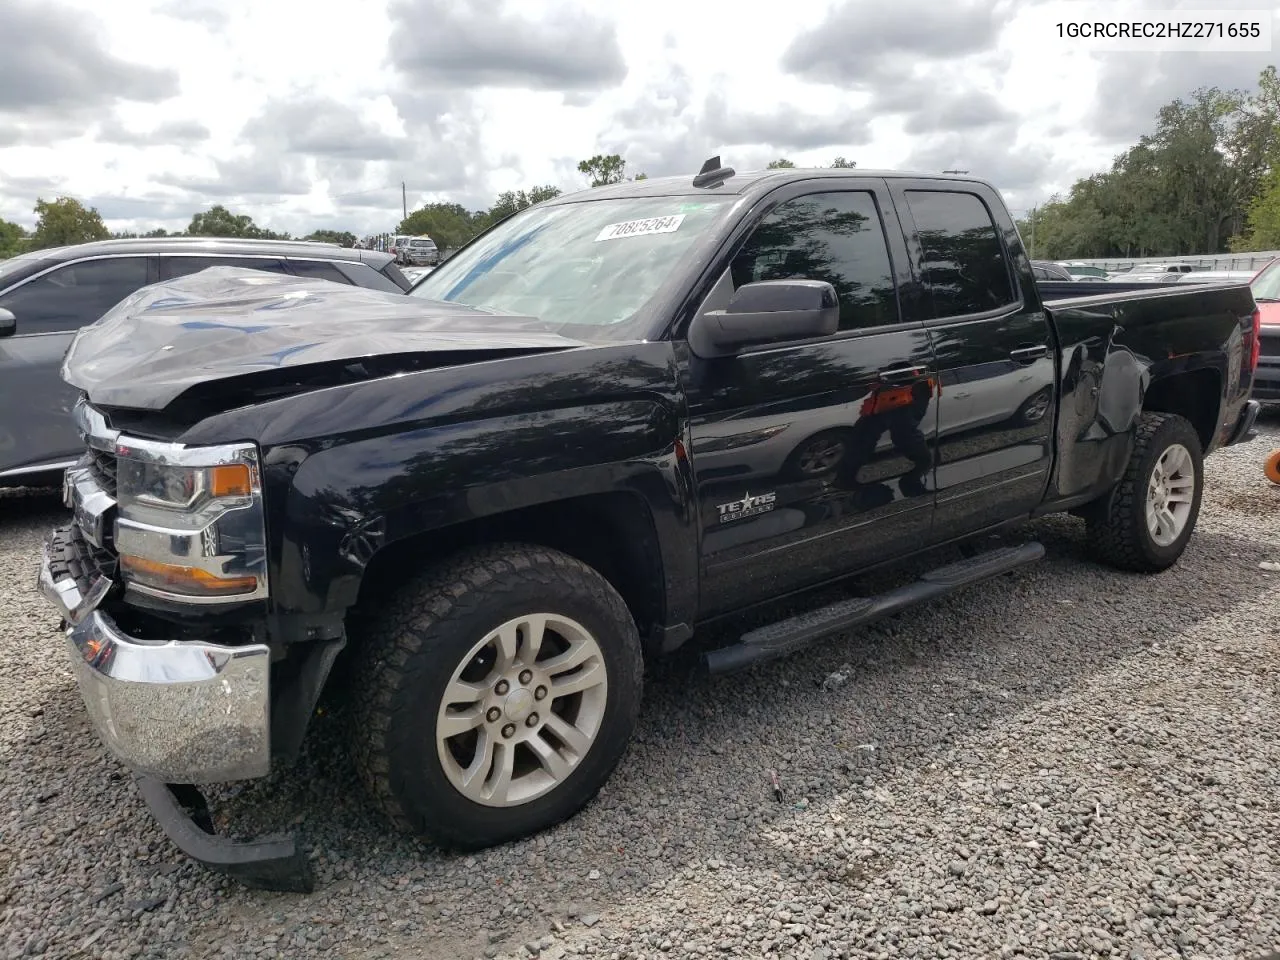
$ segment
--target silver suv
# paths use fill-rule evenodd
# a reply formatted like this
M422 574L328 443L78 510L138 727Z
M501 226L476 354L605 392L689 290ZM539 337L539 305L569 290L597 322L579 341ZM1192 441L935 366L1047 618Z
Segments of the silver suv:
M405 239L404 245L400 248L402 253L401 264L408 266L437 266L440 260L440 255L436 243L429 237L410 237Z
M58 473L78 460L83 447L71 415L78 393L59 378L60 363L77 330L101 318L109 309L141 287L215 266L239 266L402 293L411 285L389 254L313 242L180 237L112 240L35 251L0 261L0 487L58 483Z

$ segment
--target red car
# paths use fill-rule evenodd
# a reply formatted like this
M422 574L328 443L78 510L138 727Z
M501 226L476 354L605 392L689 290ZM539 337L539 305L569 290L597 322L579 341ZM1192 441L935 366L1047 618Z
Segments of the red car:
M1260 314L1260 354L1251 397L1264 402L1280 402L1280 259L1273 261L1257 273L1250 283Z

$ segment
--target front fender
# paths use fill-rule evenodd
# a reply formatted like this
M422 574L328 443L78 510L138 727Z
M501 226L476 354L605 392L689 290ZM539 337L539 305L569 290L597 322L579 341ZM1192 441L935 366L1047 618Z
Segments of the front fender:
M431 427L358 439L311 453L295 465L277 520L280 550L273 552L273 600L279 614L337 614L355 602L365 568L376 553L400 540L521 509L591 494L626 492L642 498L653 518L670 598L696 582L696 554L688 510L690 499L677 450L678 417L668 405L648 398L594 404Z

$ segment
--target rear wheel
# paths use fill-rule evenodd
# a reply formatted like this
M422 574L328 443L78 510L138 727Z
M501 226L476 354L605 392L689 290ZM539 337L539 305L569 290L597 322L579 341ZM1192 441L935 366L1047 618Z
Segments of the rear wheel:
M450 847L474 849L526 836L566 819L585 806L604 784L624 754L637 718L642 686L641 646L635 623L618 593L599 573L565 554L534 546L507 545L468 552L413 584L367 626L358 689L358 767L373 796L396 825Z
M1139 421L1135 443L1125 473L1109 498L1089 513L1088 528L1094 551L1103 561L1116 568L1144 572L1159 572L1173 565L1185 550L1198 517L1203 487L1203 460L1200 439L1188 420L1175 414L1143 413Z

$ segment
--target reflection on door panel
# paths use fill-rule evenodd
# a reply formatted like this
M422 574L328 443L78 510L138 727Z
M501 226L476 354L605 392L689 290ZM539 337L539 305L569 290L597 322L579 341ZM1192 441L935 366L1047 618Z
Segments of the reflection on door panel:
M1055 365L1049 327L1045 313L1024 306L1002 241L988 206L974 192L912 189L907 187L903 193L923 249L924 280L931 294L934 318L928 326L939 370L937 501L937 536L954 536L1027 513L1039 502L1051 462Z
M888 196L882 191L858 190L803 195L781 204L765 217L729 265L734 287L754 281L799 278L830 281L841 303L841 336L810 343L782 344L708 362L691 356L685 380L691 414L692 458L701 521L705 612L729 609L766 591L783 591L837 576L855 567L906 552L929 531L932 512L932 425L924 419L930 410L932 353L924 324L902 325L880 211ZM881 375L888 368L910 368L897 383L886 382Z

